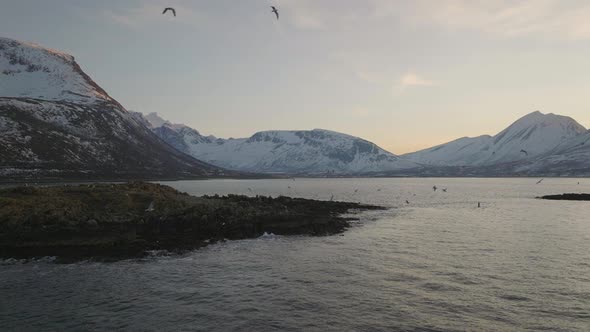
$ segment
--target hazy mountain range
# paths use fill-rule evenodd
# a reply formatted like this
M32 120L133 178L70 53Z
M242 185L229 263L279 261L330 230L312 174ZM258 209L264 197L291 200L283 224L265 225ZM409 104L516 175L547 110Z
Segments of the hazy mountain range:
M348 135L320 129L308 131L265 131L256 133L248 138L226 139L203 135L194 129L182 124L173 124L154 113L141 116L149 127L161 138L177 149L204 161L229 169L257 172L302 174L373 175L436 175L463 176L468 175L491 176L535 175L569 175L578 176L589 174L590 148L584 144L590 139L590 132L572 118L553 114L546 114L536 111L521 118L494 136L487 135L471 138L467 137L419 151L398 156L382 149L370 142Z
M370 142L357 137L322 129L291 131L263 131L246 138L225 139L202 135L196 130L184 125L170 123L154 113L143 116L148 126L161 138L179 150L203 161L229 169L251 172L300 174L310 175L333 174L361 174L386 171L397 171L421 167L416 163L402 159Z
M572 118L553 114L529 113L494 136L465 137L427 149L398 156L364 139L324 129L288 131L278 130L262 131L245 138L226 139L202 135L198 131L183 124L172 124L154 113L145 115L126 110L83 72L72 56L36 45L0 37L0 178L47 177L103 178L150 177L204 177L226 174L241 175L237 172L325 176L363 175L368 176L565 176L590 176L590 132Z

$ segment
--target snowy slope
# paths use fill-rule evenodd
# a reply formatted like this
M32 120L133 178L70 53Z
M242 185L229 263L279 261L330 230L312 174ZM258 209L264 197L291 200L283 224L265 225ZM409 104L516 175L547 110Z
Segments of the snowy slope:
M80 68L72 56L31 44L0 38L0 179L7 177L17 178L28 177L94 177L103 176L111 178L130 177L150 177L205 176L221 172L218 168L179 152L165 143L131 113L127 111L89 78Z
M5 97L33 98L46 100L74 102L81 104L100 102L113 102L112 98L83 72L75 61L73 56L54 50L44 48L40 46L0 37L0 96Z
M560 176L565 176L569 175L576 176L590 176L590 130L582 134L561 144L551 151L540 156L530 161L517 166L514 172L529 174L540 174Z
M380 148L376 145L360 138L328 130L316 129L309 131L269 131L259 132L248 138L234 139L222 139L211 136L203 136L198 131L183 125L174 125L152 114L146 117L152 124L152 130L171 145L178 149L206 162L229 169L252 172L306 174L357 174L394 171L420 167L415 163L406 161Z
M544 114L537 111L523 117L495 136L482 136L474 138L464 138L431 148L401 156L416 162L432 165L463 166L486 166L497 164L532 160L553 150L558 146L585 133L586 129L570 117L551 114Z
M490 144L492 137L487 135L476 137L465 137L443 144L430 148L416 152L402 155L403 158L424 164L437 166L460 165L474 165L488 158L490 154Z

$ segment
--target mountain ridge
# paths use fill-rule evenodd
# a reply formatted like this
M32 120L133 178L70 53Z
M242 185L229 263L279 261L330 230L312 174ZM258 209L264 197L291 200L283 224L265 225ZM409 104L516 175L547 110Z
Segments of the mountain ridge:
M590 175L590 131L570 117L536 111L523 116L495 135L464 137L426 149L398 156L369 141L347 134L325 129L301 130L265 130L244 138L219 138L212 135L206 136L191 127L166 121L154 113L146 115L128 111L87 75L71 55L37 45L0 37L0 178L49 177L61 178L68 177L152 177L204 177L243 173L236 172L277 173L316 176L330 175L341 176L406 176L463 176Z
M273 130L259 131L248 137L224 139L213 136L203 136L196 130L184 125L171 123L152 113L145 120L152 119L151 125L152 130L171 145L197 158L222 167L235 170L267 173L351 175L373 172L394 171L421 167L416 163L408 162L370 142L359 137L324 129L302 130Z
M584 133L587 129L570 117L550 113L546 114L536 111L520 118L494 136L486 135L462 138L425 149L405 154L400 156L410 160L430 165L449 166L485 166L522 161L548 153L558 146Z
M205 177L225 173L221 169L195 159L176 150L164 142L108 94L85 73L71 55L33 44L0 37L0 179L49 178L112 178Z

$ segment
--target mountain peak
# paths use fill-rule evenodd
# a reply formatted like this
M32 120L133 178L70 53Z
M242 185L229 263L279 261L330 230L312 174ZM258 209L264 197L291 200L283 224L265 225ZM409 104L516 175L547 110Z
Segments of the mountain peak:
M98 102L115 101L87 75L82 70L71 55L35 44L0 37L0 87L1 97L29 98L53 101L64 101L82 104L90 104Z
M537 125L547 126L556 125L566 128L566 127L578 134L586 131L586 128L584 127L571 117L550 113L544 114L539 111L535 111L524 116L517 120L510 126L507 129L518 127L525 127Z
M49 176L56 179L62 177L85 178L105 176L109 178L158 177L201 176L221 172L218 168L195 159L178 151L161 140L149 129L147 121L140 121L136 113L127 111L84 73L71 55L34 44L22 42L6 38L0 38L0 143L0 176L17 178Z
M501 132L492 137L486 135L473 138L463 138L423 150L401 156L413 161L426 164L460 166L487 165L507 163L526 160L545 153L583 134L587 131L584 127L570 117L550 113L545 114L535 110L517 120Z
M73 62L75 60L73 56L67 53L51 48L47 48L35 43L22 41L17 40L4 37L0 37L0 49L3 49L3 47L25 47L33 49L36 49L40 51L49 53L55 56L60 57L67 61Z
M159 114L155 112L153 112L143 116L145 120L147 120L150 125L155 128L160 127L165 124L169 124L170 122L166 120L159 116Z
M270 130L258 132L247 138L223 139L212 136L204 137L188 126L178 130L171 128L167 121L154 114L145 116L164 124L152 129L158 136L172 146L200 160L229 169L244 171L266 173L317 174L360 174L397 171L419 167L415 163L402 160L395 155L384 150L373 143L357 137L333 131L321 129L305 130Z
M186 126L182 124L176 124L170 122L170 121L163 119L157 112L153 112L146 115L142 115L143 119L146 120L151 128L158 128L164 126L177 130L178 129L186 128Z

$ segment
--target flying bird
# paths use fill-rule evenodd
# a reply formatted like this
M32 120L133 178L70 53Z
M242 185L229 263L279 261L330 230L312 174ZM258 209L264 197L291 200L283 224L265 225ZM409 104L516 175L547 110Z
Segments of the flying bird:
M154 205L154 201L152 201L149 205L147 209L144 211L149 212L153 212L155 210Z
M528 152L526 150L522 149L521 148L520 152L526 154L524 155L528 156Z
M540 184L544 179L544 178L540 180L535 184Z
M277 21L279 18L279 13L276 7L275 6L271 6L272 10L272 12L276 15Z
M176 12L174 8L168 7L166 8L165 8L163 12L162 13L162 14L166 14L169 10L170 11L173 13L174 17L176 17Z

